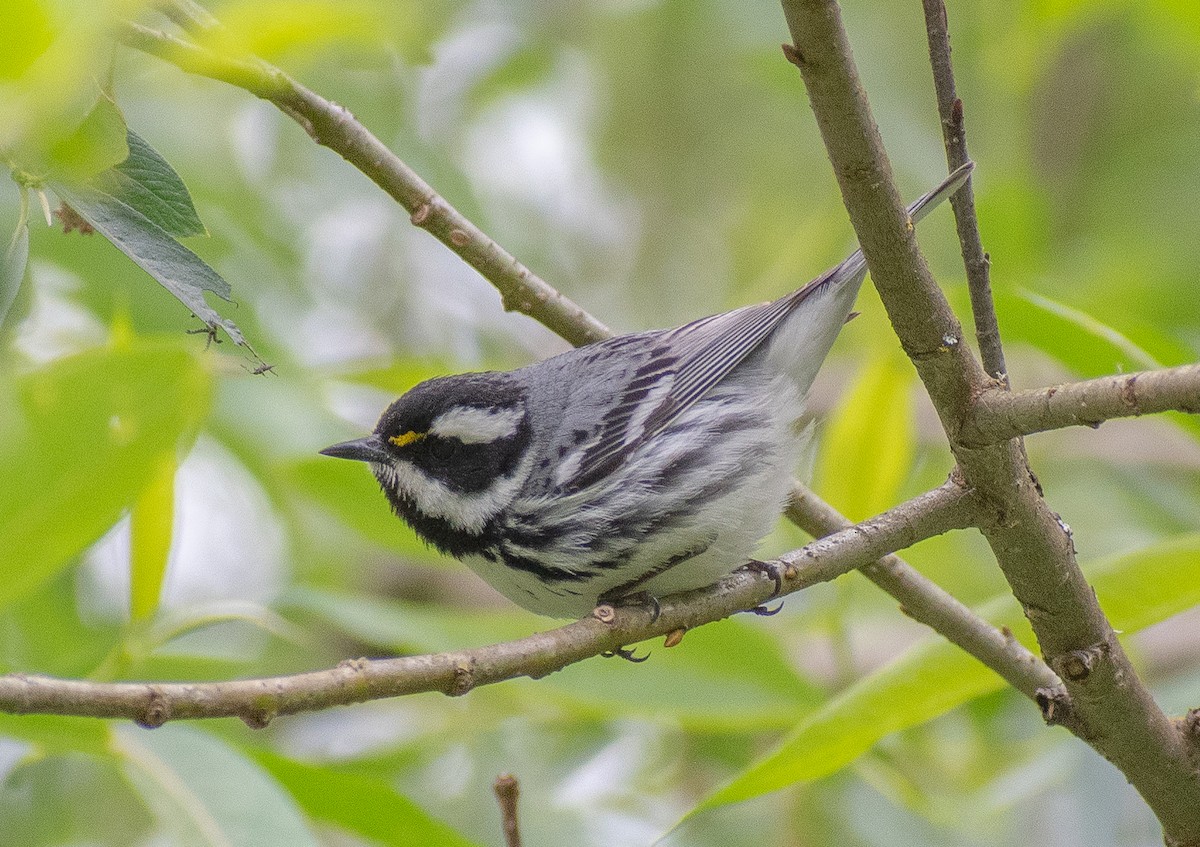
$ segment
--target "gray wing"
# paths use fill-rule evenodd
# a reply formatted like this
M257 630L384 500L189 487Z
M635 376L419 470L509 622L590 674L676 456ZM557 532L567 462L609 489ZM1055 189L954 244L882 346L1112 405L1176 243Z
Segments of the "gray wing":
M629 455L688 410L766 341L788 314L804 299L841 280L846 262L780 300L707 317L655 335L653 344L612 407L605 414L597 438L586 448L567 488L577 490L594 483L620 466ZM656 387L669 386L660 398L655 399ZM646 402L655 403L648 415L644 414Z
M866 266L861 250L857 250L836 267L779 300L703 318L674 329L641 336L652 343L643 361L633 372L616 403L605 412L597 437L584 451L576 471L565 487L574 491L594 483L620 466L632 453L694 405L767 340L789 314L804 301L833 287L849 284L857 286L865 276ZM951 174L942 184L910 205L909 214L915 223L959 188L974 168L970 161ZM654 402L653 410L635 423L647 402ZM661 398L655 400L656 388L670 384ZM845 314L834 318L843 322Z

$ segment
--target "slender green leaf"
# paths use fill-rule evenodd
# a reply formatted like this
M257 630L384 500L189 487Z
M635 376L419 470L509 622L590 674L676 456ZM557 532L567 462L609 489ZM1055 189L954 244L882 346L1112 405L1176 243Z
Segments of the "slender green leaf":
M230 299L231 290L229 284L198 256L175 240L167 231L121 199L92 186L54 182L51 187L65 200L93 227L165 287L193 313L210 327L224 329L236 344L245 345L245 338L233 322L223 318L205 301L204 292L209 291L226 300Z
M948 642L930 638L917 645L885 667L863 678L803 720L775 751L751 765L699 804L694 812L744 800L788 786L824 777L844 767L888 734L923 723L981 695L1000 689L1004 684L1000 677ZM1200 534L1192 534L1098 563L1087 570L1090 580L1115 628L1129 634L1200 603ZM976 611L997 626L1006 626L1032 648L1033 634L1010 595L995 598Z
M208 234L199 218L187 188L177 173L158 152L132 130L127 130L128 157L118 165L97 175L91 182L92 186L129 206L171 236L178 238Z
M1056 358L1081 376L1092 377L1119 372L1161 367L1157 358L1140 345L1118 330L1079 310L1027 290L1020 290L1012 294L997 294L997 308L1003 319L1006 340L1020 340L1031 344Z
M829 502L853 520L863 520L895 504L900 487L910 470L915 452L914 417L912 387L915 374L909 362L885 353L866 365L846 392L825 429L817 464L818 489Z
M130 604L131 616L135 621L151 617L157 609L170 553L174 521L174 482L178 464L175 449L162 452L155 462L146 486L135 500L131 512Z
M152 477L163 452L187 448L208 408L212 378L193 355L171 343L140 342L126 350L100 349L73 356L36 371L13 383L0 380L0 404L15 417L0 445L0 608L39 586L110 528Z
M113 750L125 760L131 781L169 836L167 843L198 843L228 847L317 847L317 842L295 802L267 772L240 752L210 734L189 726L169 725L150 733L130 727L120 727L114 736Z
M413 845L437 845L441 847L470 847L474 844L448 825L433 818L384 780L371 776L303 763L265 751L252 751L251 755L288 791L310 817L338 826L347 831L381 844L402 847Z
M25 213L27 198L23 191L22 202L22 215L6 249L0 274L0 325L2 325L18 293L23 280L28 262L29 250L29 233L27 217Z

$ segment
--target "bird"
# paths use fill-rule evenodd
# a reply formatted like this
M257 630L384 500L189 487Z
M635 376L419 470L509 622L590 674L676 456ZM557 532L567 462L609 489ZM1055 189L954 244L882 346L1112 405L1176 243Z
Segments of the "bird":
M612 336L518 369L437 377L416 385L385 409L371 434L324 448L323 455L368 463L393 511L431 546L462 561L507 598L532 612L555 618L579 618L592 613L598 604L648 599L658 609L657 597L708 586L745 564L784 508L808 430L799 424L809 388L852 309L868 268L860 249L838 265L782 298L706 317L676 327ZM910 219L917 221L961 187L974 168L970 161L909 207Z

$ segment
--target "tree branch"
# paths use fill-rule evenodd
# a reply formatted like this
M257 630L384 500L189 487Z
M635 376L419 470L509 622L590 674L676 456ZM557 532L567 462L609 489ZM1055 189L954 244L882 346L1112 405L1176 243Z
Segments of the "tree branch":
M755 607L771 599L775 585L757 573L737 571L711 587L660 599L660 615L653 621L648 607L599 608L595 615L546 632L477 649L389 659L347 661L332 669L286 676L210 683L104 683L20 674L0 675L0 711L131 719L146 727L157 727L169 720L236 716L252 727L264 727L276 716L428 691L460 696L475 687L522 676L538 678L579 661L678 630L691 629ZM779 594L787 594L826 580L934 535L969 526L972 511L967 490L952 481L858 525L817 540L777 560L786 573Z
M858 568L869 580L894 597L901 598L901 608L904 613L929 627L997 673L1028 698L1037 702L1040 692L1060 690L1063 685L1057 676L1046 664L1017 641L978 616L963 604L893 553L877 561ZM811 535L819 537L850 528L852 523L812 491L797 485L793 490L787 513L788 518Z
M347 109L317 95L278 68L253 57L235 58L135 23L125 23L118 35L126 44L169 61L187 71L238 86L274 104L299 123L316 142L333 150L383 189L410 213L412 223L431 233L499 290L504 308L530 316L577 346L609 336L610 330L523 265L439 195L426 182L351 115Z
M1021 435L1079 425L1096 428L1105 420L1174 410L1196 414L1200 412L1200 363L1173 368L1104 377L1015 393L993 389L985 391L978 397L968 418L962 422L959 431L959 442L972 447L992 444Z
M310 135L361 169L368 159L372 169L368 175L400 202L410 204L431 191L390 152L365 158L356 151L366 148L373 150L383 145L346 111L305 89L300 97L301 87L280 71L252 57L235 58L215 53L181 39L131 23L121 36L128 45L165 59L184 69L241 87L277 105L301 124ZM551 314L546 311L528 310L529 298L520 301L521 311L540 321L572 343L609 336L611 332L581 308L571 304L569 309ZM189 0L165 0L162 9L187 31L203 31L219 26L218 22ZM923 593L926 586L914 580L891 580L889 585L902 609L918 609L930 602ZM505 277L494 278L492 267L476 268L504 294L508 282ZM555 292L547 301L570 303ZM542 291L550 286L538 281ZM827 531L835 531L843 525L838 524ZM452 240L449 246L459 252ZM324 127L318 135L317 126Z
M990 261L982 246L974 204L973 180L968 179L967 184L950 198L966 272L977 341L986 373L1008 385L1007 371L990 284ZM944 0L923 0L931 65L948 166L951 171L969 161L966 139L962 100L958 98L951 59L951 51Z
M989 385L982 370L961 342L961 329L920 259L890 177L888 166L851 64L847 75L839 62L850 57L835 6L808 3L832 21L836 48L830 58L821 49L791 49L790 58L804 69L811 94L825 72L832 69L830 96L812 98L855 227L894 326L936 402L966 479L977 488L986 506L984 530L1034 624L1051 665L1085 674L1068 679L1073 695L1093 692L1080 713L1096 721L1078 730L1083 737L1109 727L1106 718L1142 722L1147 732L1129 731L1114 743L1091 739L1096 747L1117 762L1144 795L1155 770L1174 786L1180 774L1171 740L1160 731L1165 722L1142 688L1092 599L1090 608L1066 538L1049 510L1036 497L1020 452L1009 446L973 451L956 435ZM148 724L174 717L238 715L255 726L276 714L422 690L458 693L472 686L524 674L539 675L604 650L678 628L678 619L697 625L759 602L766 589L750 576L735 574L714 588L677 599L654 627L625 626L632 612L621 610L610 625L590 619L524 640L477 651L371 662L295 677L206 685L129 684L104 687L96 712L84 711L94 690L85 683L17 677L0 678L0 702L55 711L71 703L72 713L140 717ZM427 229L499 289L506 309L522 311L577 345L608 336L608 329L517 262L441 198L343 108L325 100L262 60L219 54L161 32L130 23L122 32L123 41L194 72L236 85L270 101L298 122L310 135L364 172L410 212L414 223ZM873 524L869 523L805 547L796 576L787 580L788 591L819 573L813 570L827 554L839 574ZM1169 814L1194 798L1187 788L1181 797L1165 800L1165 812L1152 802L1169 833L1186 831ZM1065 601L1037 607L1040 589L1066 582ZM1117 679L1134 682L1115 710L1104 704ZM1085 627L1058 623L1060 606L1082 614ZM1148 753L1143 771L1128 768L1126 760L1142 747ZM1045 564L1066 563L1066 577L1042 569ZM969 508L962 503L954 523L970 523ZM795 4L784 1L792 25ZM1094 632L1105 636L1102 641L1086 641ZM1022 536L1034 526L1029 544Z
M912 229L891 179L891 169L857 73L836 0L783 0L783 8L795 45L785 49L789 59L800 69L816 119L872 276L899 339L915 365L938 412L963 476L981 503L980 528L1033 627L1046 660L1067 686L1080 736L1120 768L1157 815L1170 842L1200 845L1200 784L1178 728L1160 711L1136 674L1077 565L1069 532L1040 496L1018 440L981 448L967 448L958 438L959 423L968 416L974 399L986 389L988 377L961 341L961 330L916 246Z

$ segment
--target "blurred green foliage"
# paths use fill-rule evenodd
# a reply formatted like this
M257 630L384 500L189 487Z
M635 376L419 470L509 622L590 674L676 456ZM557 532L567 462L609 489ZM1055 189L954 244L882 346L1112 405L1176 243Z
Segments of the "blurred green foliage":
M15 179L0 205L0 670L103 679L219 679L325 668L344 658L477 646L551 625L503 602L462 566L438 558L392 518L367 471L315 457L316 449L364 430L393 396L436 372L516 366L563 349L542 327L503 311L492 289L419 230L370 183L264 102L114 44L111 25L124 18L178 31L146 3L7 0L0 49L0 157ZM230 721L145 730L83 719L0 714L0 844L500 844L490 781L502 771L521 777L526 843L682 844L997 845L1156 842L1155 822L1120 776L972 660L897 613L893 601L854 575L789 599L783 615L705 626L640 666L596 659L539 681L519 680L453 700L430 694L281 720L260 733ZM350 110L455 205L540 274L614 327L658 327L785 292L841 259L851 248L850 231L796 73L778 54L786 30L777 6L729 1L424 3L229 0L211 7L224 25L199 37L219 51L255 50ZM1180 0L953 2L949 17L1002 333L1015 387L1196 360L1200 347L1196 195L1200 184L1200 9ZM1165 709L1200 705L1200 447L1195 420L1171 416L1031 437L1027 448L1051 504L1069 525L1097 592ZM951 462L935 420L869 286L812 394L816 430L810 475L821 493L857 519L942 482ZM919 4L843 3L849 34L904 195L915 198L945 172ZM983 614L1027 637L994 564L976 535L956 532L907 550L904 557ZM921 242L960 316L968 303L948 213L922 224ZM217 319L204 297L230 284L233 303L221 305L259 355L189 331ZM65 234L37 223L57 186L101 232ZM804 541L784 525L764 545L764 556ZM183 305L104 239L106 235L180 296Z

